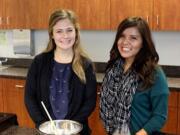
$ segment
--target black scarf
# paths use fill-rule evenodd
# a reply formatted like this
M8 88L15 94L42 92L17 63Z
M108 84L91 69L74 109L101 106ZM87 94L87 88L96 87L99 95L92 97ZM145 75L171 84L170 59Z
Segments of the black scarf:
M100 107L100 116L102 120L106 130L109 134L112 134L117 128L120 132L121 131L122 125L125 124L129 124L130 116L131 112L130 111L131 104L133 99L133 95L134 95L138 85L138 77L137 73L133 70L132 69L128 70L124 75L123 70L124 72L123 66L124 62L123 61L119 59L114 64L112 68L108 70L107 71L103 80L102 86L101 88Z

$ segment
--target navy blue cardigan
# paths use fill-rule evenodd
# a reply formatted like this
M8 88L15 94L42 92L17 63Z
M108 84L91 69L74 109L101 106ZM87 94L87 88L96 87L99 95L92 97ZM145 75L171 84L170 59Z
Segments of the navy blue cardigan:
M41 104L42 100L49 111L51 108L49 97L50 92L49 87L51 79L53 65L54 51L47 53L42 53L36 56L33 61L29 69L26 81L25 92L25 104L30 115L33 121L35 122L36 126L38 126L42 123L49 120ZM89 134L84 131L88 129L88 118L93 111L95 107L96 103L96 79L91 62L87 60L84 63L85 72L86 80L86 84L83 84L75 73L73 71L72 73L70 85L69 104L69 108L68 113L66 117L66 119L74 120L79 122L83 124L84 128L83 134Z

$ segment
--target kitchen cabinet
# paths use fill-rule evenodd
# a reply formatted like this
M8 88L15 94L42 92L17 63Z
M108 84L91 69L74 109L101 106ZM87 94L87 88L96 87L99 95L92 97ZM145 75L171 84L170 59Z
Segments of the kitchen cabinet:
M82 29L91 30L91 29L98 30L109 30L110 28L110 0L90 0L92 1L84 0L73 0L73 9L77 15L79 19L80 25L80 26Z
M178 99L178 123L177 134L179 135L180 133L180 92L177 94L179 94Z
M178 108L178 124L177 135L179 135L180 133L180 108Z
M3 29L17 29L15 28L22 29L20 28L27 29L25 28L32 29L47 29L48 25L48 20L51 13L53 11L57 9L64 8L71 8L72 6L72 0L42 0L1 0L0 3L0 28Z
M32 20L31 28L34 29L45 29L48 27L48 23L49 17L54 10L63 8L66 9L70 9L74 11L77 15L80 23L80 27L83 29L109 29L110 23L110 4L109 0L101 1L103 0L93 0L89 1L81 0L68 0L64 1L58 0L50 0L52 1L46 0L32 0L35 2L31 2L30 5L32 10L31 11L30 18L34 18Z
M153 30L159 31L160 30L166 31L167 30L180 30L180 24L178 23L180 20L180 14L175 14L180 12L180 10L177 3L179 3L179 0L171 0L173 1L168 0L164 1L165 0L146 0L145 5L147 4L150 6L148 7L147 5L145 9L144 6L138 7L139 8L143 9L145 10L141 10L141 14L147 13L146 14L146 21L147 19L150 26L152 29ZM139 0L138 3L140 3ZM134 8L137 9L137 7ZM144 4L143 1L142 3ZM149 12L149 16L148 14Z
M4 3L5 0L0 0L0 29L4 28L4 23L3 19L4 15L4 5L3 7Z
M17 118L19 126L24 127L34 127L34 125L28 114L24 104L24 90L25 80L23 79L17 79L5 78L1 78L1 82L3 87L3 95L4 99L3 103L4 105L3 112L9 113L13 113L17 115Z
M179 25L180 19L180 14L177 14L180 12L180 8L178 6L179 0L171 0L173 1L168 0L164 1L165 0L137 0L139 1L134 0L130 0L130 2L128 2L124 0L111 0L111 29L115 29L118 25L125 17L132 16L139 16L143 18L147 21L149 25L152 30L180 30L180 23Z
M137 0L139 1L135 1L134 6L134 12L133 16L139 16L146 20L150 27L151 28L152 28L153 22L153 0Z
M1 78L0 79L0 112L3 112L3 88Z
M92 0L90 1L82 0L26 0L0 0L0 29L13 29L17 28L19 29L23 28L36 29L48 29L48 20L50 15L54 10L62 8L74 10L77 15L78 16L81 28L85 30L113 30L117 28L119 23L125 18L129 16L139 16L143 17L147 21L149 25L152 30L164 30L162 31L171 30L180 30L180 13L179 15L180 9L178 6L179 0L165 0L167 1L161 0L129 0L128 2L125 0Z
M127 0L110 0L111 4L110 2L111 7L110 11L111 15L110 13L111 27L111 29L117 29L118 26L121 21L129 16L132 16L133 14L134 4L134 0L129 0L127 3Z
M28 3L31 1L27 0L1 0L0 5L1 5L0 8L0 28L5 29L14 29L19 28L17 29L25 28L29 28L29 22L30 24L29 15L28 17L29 13Z
M166 123L163 128L162 131L168 133L172 134L176 134L177 132L177 130L178 122L180 122L180 121L178 121L178 118L179 117L178 114L178 105L179 95L178 97L179 92L175 90L172 87L170 90L169 102L168 107L168 117Z
M163 132L172 134L176 134L177 132L178 118L177 120L178 116L178 109L173 107L169 107L168 112L168 116L167 121L162 130Z
M179 15L180 11L179 4L178 5L179 1L180 0L165 0L167 1L161 0L154 0L154 15L153 13L154 20L155 26L154 24L154 29L157 30L180 30L180 23L179 25L180 19L180 13Z
M107 135L102 123L100 118L99 115L99 95L98 93L97 98L96 107L94 111L91 115L89 119L89 125L92 131L92 135ZM98 90L97 90L99 94L100 84L98 87Z
M111 29L116 29L121 21L128 17L133 16L139 16L143 18L149 23L150 27L152 27L152 14L153 4L153 0L141 0L135 1L137 0L131 0L127 2L126 0L111 0Z
M107 135L102 123L102 122L99 116L99 98L98 96L97 101L96 107L94 111L91 115L89 119L89 125L92 131L92 135Z
M72 9L72 0L28 0L31 1L30 4L30 15L31 23L30 28L33 29L47 29L48 27L48 21L51 14L54 10L61 9L61 8L66 9Z

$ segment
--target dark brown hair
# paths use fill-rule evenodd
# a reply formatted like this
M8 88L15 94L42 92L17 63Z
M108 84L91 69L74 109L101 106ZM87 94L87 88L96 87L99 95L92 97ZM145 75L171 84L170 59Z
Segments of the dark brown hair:
M142 38L142 47L141 49L135 57L135 59L133 63L132 62L132 66L136 71L139 75L140 78L143 82L142 88L147 88L153 84L154 78L154 72L156 67L159 60L159 56L155 48L154 42L153 42L150 29L146 21L139 17L131 17L124 19L119 25L117 31L114 43L110 51L110 59L108 62L107 69L112 67L112 66L117 59L119 58L123 59L120 54L118 50L117 43L124 30L131 27L136 27L138 30Z

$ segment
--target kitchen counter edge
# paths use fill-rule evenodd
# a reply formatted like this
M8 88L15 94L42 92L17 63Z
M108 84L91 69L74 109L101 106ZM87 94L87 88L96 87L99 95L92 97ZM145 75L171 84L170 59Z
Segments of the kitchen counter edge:
M0 77L13 78L22 79L26 79L27 74L28 70L28 68L13 67L10 67L6 68L0 69ZM168 85L171 88L176 88L180 90L180 78L167 77ZM104 76L104 73L96 73L96 78L98 83L101 84L103 80Z

